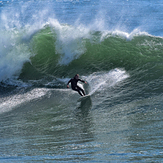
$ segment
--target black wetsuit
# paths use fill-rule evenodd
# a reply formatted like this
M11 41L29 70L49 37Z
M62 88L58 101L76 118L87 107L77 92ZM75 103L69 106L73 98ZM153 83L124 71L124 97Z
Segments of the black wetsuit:
M86 94L85 93L84 90L77 85L77 82L80 81L84 83L86 81L84 81L80 79L77 79L74 78L70 79L68 83L67 82L67 86L71 81L71 88L76 91L82 96ZM83 95L81 93L82 91ZM80 93L80 91L81 91L81 92Z

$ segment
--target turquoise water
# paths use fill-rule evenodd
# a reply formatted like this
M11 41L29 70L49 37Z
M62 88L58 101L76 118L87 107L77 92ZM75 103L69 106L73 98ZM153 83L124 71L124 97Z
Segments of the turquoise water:
M163 12L163 5L161 1L142 1L138 0L132 1L113 1L109 0L101 1L91 1L87 0L79 1L68 0L62 1L18 1L15 0L11 1L0 1L0 8L0 90L0 162L120 162L162 162L163 156L163 135L162 137L163 113L162 89L163 81L163 34L162 30L163 22L162 18ZM77 93L66 87L67 83L77 72L82 79L87 81L87 84L83 85L79 83L91 96L78 102L80 97Z

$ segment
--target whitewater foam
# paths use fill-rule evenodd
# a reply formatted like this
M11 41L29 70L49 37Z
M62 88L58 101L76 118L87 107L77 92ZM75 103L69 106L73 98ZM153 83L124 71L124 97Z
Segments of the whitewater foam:
M45 95L46 95L49 90L45 89L37 88L32 90L28 92L26 92L26 93L22 91L23 92L18 92L21 94L11 95L7 97L1 98L0 109L0 114L10 111L17 106L23 104L24 102L28 102L32 100L37 99Z
M62 25L56 20L54 20L50 19L51 25L53 25L53 27L57 36L57 39L55 44L56 49L56 53L62 55L59 61L59 64L64 65L68 64L69 63L73 60L77 58L86 51L85 44L85 40L83 39L89 38L89 30L86 29L81 26L77 27L75 27L68 25Z
M3 34L4 37L1 39L0 52L1 50L0 57L1 58L0 65L0 81L5 80L14 76L18 76L20 73L24 63L28 61L31 55L31 54L29 51L28 46L27 46L19 40L21 38L17 37L14 33L11 35L6 37L7 33L6 35Z
M100 91L107 88L112 87L119 83L119 82L124 80L125 79L129 77L129 75L125 70L117 69L117 68L108 72L96 72L88 76L83 76L84 80L85 78L87 82L88 81L90 87L89 94L91 95L95 93L96 91Z

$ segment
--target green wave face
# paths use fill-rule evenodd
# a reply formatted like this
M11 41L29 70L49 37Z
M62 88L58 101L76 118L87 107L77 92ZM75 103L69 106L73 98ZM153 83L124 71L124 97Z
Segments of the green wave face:
M158 37L154 37L146 34L134 34L130 39L126 37L120 33L116 34L107 32L93 31L88 31L84 32L79 29L74 29L74 27L66 26L66 25L59 28L47 26L43 29L34 35L30 43L30 47L31 51L34 55L34 57L31 57L31 65L28 63L25 64L22 73L19 77L25 78L29 77L36 76L40 77L46 75L52 75L56 77L69 77L77 73L84 75L94 73L92 72L108 71L115 68L122 68L128 71L137 71L150 74L150 77L155 76L159 77L163 75L163 64L163 51L162 53L163 45L163 39Z

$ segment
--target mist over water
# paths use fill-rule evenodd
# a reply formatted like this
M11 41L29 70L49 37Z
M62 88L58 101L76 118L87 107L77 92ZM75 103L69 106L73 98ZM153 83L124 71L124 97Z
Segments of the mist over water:
M163 23L162 18L163 13L161 0L154 2L145 0L143 1L138 0L134 1L127 0L119 1L106 0L102 1L98 0L93 1L85 0L73 0L25 1L0 1L0 122L0 162L36 162L41 161L56 162L149 162L162 161L163 146L162 132L161 128L163 123L162 101L163 69L163 38L162 27ZM78 83L90 96L79 100L80 96L76 92L66 88L67 83L77 72L88 84Z

